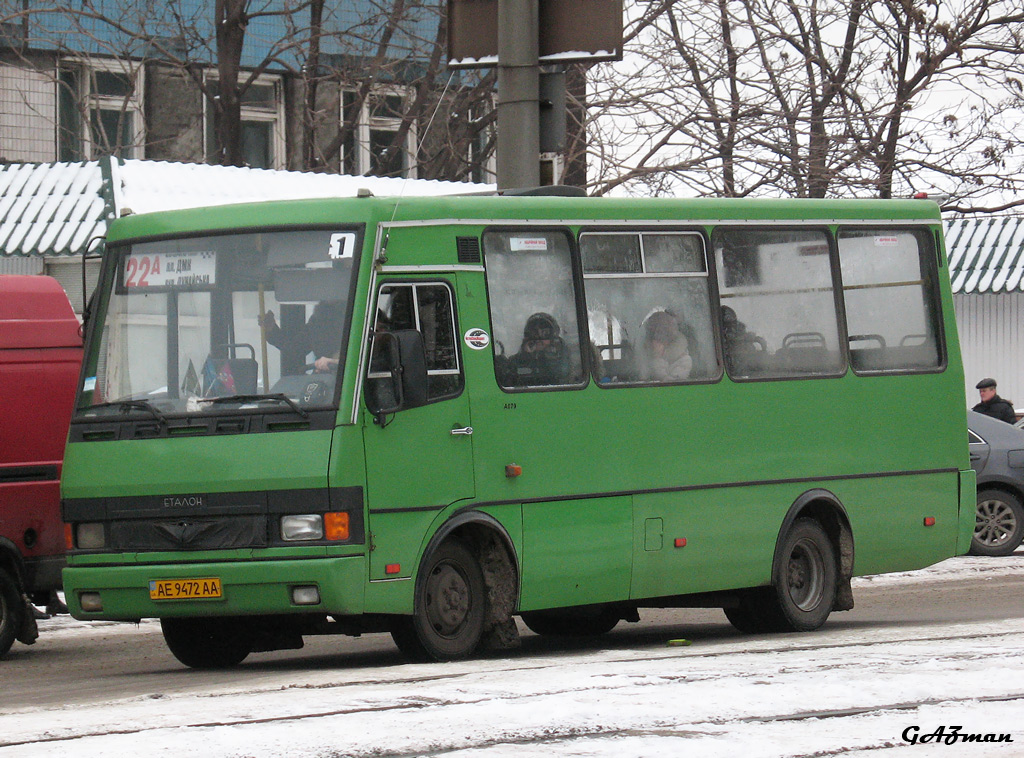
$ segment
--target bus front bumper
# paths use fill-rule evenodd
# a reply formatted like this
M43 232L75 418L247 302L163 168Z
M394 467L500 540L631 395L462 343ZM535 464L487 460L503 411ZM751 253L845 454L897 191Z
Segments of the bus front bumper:
M136 621L145 618L270 615L313 613L336 615L357 615L363 613L366 567L363 555L299 560L279 560L244 562L220 562L131 566L72 566L64 569L63 578L66 601L72 616L80 620ZM205 591L216 586L221 596L196 599L154 599L153 594L174 594L163 589L197 587Z

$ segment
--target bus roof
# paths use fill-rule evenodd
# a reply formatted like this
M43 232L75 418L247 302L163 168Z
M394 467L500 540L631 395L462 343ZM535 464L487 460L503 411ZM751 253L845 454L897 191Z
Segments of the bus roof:
M941 220L938 205L929 200L825 199L771 199L701 198L691 199L457 195L436 197L369 197L271 201L132 215L116 220L109 229L108 242L155 236L174 236L199 232L363 222L447 220L460 223L475 221L482 223L523 220L548 221L559 224L626 221L635 223L639 221L693 223L712 223L723 220L819 222L906 220L938 224Z

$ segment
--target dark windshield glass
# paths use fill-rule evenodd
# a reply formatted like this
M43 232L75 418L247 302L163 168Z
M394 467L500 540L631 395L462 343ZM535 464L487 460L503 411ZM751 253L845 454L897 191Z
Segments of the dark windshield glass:
M132 412L157 416L252 408L263 410L329 406L333 403L348 327L349 303L359 231L306 230L268 233L222 235L146 242L116 249L116 268L99 338L93 343L78 410L89 417Z

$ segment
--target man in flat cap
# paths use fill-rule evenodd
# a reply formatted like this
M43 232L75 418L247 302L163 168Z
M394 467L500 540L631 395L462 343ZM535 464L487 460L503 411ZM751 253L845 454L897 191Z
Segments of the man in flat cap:
M979 390L981 402L974 406L972 410L1011 424L1017 422L1012 402L1006 400L996 395L996 381L991 378L984 378L975 386Z

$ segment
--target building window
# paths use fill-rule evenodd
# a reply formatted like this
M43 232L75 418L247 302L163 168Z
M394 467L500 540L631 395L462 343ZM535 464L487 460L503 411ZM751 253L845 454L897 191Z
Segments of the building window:
M362 105L344 148L343 165L345 173L355 175L389 176L415 178L415 162L416 144L415 123L409 128L399 145L395 145L396 136L402 131L406 100L405 95L395 90L372 92ZM342 119L351 111L357 95L353 92L345 92L342 105Z
M261 76L241 94L241 150L244 164L252 168L281 169L286 168L285 153L283 100L281 96L281 82L278 77ZM222 152L217 129L217 113L206 101L207 162L220 164ZM216 85L216 73L207 73L208 83Z
M58 100L59 114L58 147L60 159L64 161L92 160L111 155L123 158L143 158L142 71L123 67L123 63L91 61L87 63L62 63L58 73Z

